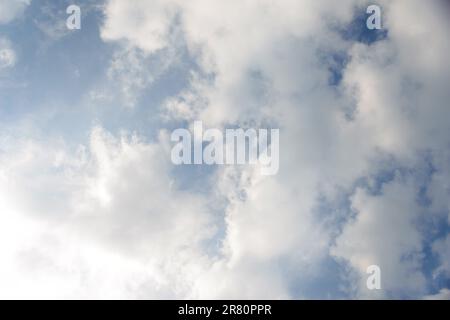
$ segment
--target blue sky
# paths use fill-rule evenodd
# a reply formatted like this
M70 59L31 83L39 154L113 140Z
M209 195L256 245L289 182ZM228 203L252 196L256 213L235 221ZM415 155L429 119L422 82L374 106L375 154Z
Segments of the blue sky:
M381 1L383 30L367 30L367 2L345 0L338 4L331 0L222 2L202 0L140 0L133 4L117 0L93 1L1 0L0 11L0 129L0 297L63 298L252 298L322 299L449 298L450 280L450 188L449 93L444 84L449 80L448 8L444 1ZM198 119L211 128L280 128L280 170L276 176L262 176L251 166L174 166L170 160L170 132L179 127L188 128ZM82 15L82 30L67 30L65 9L70 3L79 5ZM367 290L367 266L375 264L381 266L382 290Z

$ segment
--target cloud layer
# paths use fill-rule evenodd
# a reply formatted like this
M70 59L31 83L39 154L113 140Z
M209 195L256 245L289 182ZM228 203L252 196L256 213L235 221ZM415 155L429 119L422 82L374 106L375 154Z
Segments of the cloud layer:
M358 1L241 1L215 2L204 0L134 1L106 0L98 35L111 51L102 78L80 95L79 108L86 102L95 116L84 137L73 142L63 134L50 135L32 120L42 116L32 112L2 130L0 144L0 232L1 238L0 295L4 297L136 298L448 298L449 258L450 129L448 108L450 67L445 53L449 51L449 10L444 1L382 1L384 33L365 30L365 4ZM171 165L168 129L188 124L201 119L205 126L223 128L229 126L280 127L280 170L277 176L262 176L252 167L179 168ZM382 289L373 291L366 289L367 266L377 264L382 270ZM14 68L17 64L10 42L0 42L0 67ZM176 91L170 73L186 77L185 85ZM153 133L132 127L145 116ZM104 96L109 109L103 114L97 105ZM157 99L144 100L151 91L165 92ZM115 112L126 115L112 123L108 116ZM12 21L0 15L0 24ZM122 108L114 109L115 99Z

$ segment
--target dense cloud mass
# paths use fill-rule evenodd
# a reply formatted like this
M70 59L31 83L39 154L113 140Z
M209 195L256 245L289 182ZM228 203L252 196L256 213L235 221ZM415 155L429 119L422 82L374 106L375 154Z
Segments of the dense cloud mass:
M10 105L0 115L0 297L67 298L269 298L408 298L449 299L450 259L450 112L449 13L448 2L413 0L377 1L382 9L383 31L367 31L365 21L368 2L352 0L257 1L165 0L107 1L94 9L88 0L90 12L99 12L97 36L90 36L104 48L104 68L89 82L68 95L73 105L67 107L63 94L50 104L45 95L35 94L43 100L14 113ZM170 130L180 125L188 126L197 119L212 128L243 127L280 128L280 163L278 175L264 176L253 166L175 167L170 160ZM4 78L22 63L15 53L21 42L10 35L0 39L0 94L5 93ZM10 23L31 1L0 1L0 23ZM366 269L377 264L382 272L381 290L368 290ZM82 81L89 68L66 61L70 81ZM44 50L58 50L57 42L72 36L68 34L48 41ZM32 79L21 85L32 91ZM4 98L0 102L12 104L13 98Z

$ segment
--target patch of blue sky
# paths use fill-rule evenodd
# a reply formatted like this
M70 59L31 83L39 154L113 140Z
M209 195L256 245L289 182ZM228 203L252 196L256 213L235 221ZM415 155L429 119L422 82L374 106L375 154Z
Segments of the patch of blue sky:
M325 256L320 262L320 263L314 266L314 270L303 270L293 269L289 267L289 262L282 259L279 264L283 266L283 272L286 278L290 279L289 284L289 290L292 298L297 299L338 299L351 298L351 292L342 289L350 287L342 285L347 281L344 276L347 266L343 263L336 261L332 256ZM305 277L305 273L311 273Z
M388 37L388 29L383 27L383 20L381 20L381 24L382 28L378 30L377 28L372 30L368 29L366 23L367 19L370 15L360 8L358 8L355 12L353 20L346 26L341 30L341 34L343 38L350 41L354 41L363 43L369 45L377 41L383 40ZM383 16L383 13L380 14Z
M375 29L371 30L366 27L366 22L369 15L363 9L359 8L355 11L353 18L349 24L344 26L330 26L335 28L343 39L350 42L360 42L369 45L377 41L385 40L388 36L388 30L382 27L380 30ZM322 51L324 52L317 52L321 63L327 67L329 74L328 84L331 86L337 86L341 83L344 70L349 60L349 55L344 51L336 52Z
M52 39L40 29L37 25L41 19L48 17L48 13L44 14L40 3L33 2L20 21L3 27L3 32L11 41L18 57L18 61L10 76L15 85L7 88L1 88L0 102L2 106L1 116L2 122L10 122L19 121L26 116L31 116L37 126L44 126L46 131L58 130L67 133L74 132L80 129L89 116L89 111L80 107L81 98L98 79L107 67L111 53L111 46L103 43L99 37L98 27L99 13L92 11L87 13L83 18L83 27L82 32L78 31L69 32L58 38ZM64 10L56 17L64 23L67 16Z
M145 136L154 137L161 128L165 128L167 124L163 122L161 108L167 99L175 96L188 87L190 82L190 71L196 68L195 64L191 61L187 54L182 56L183 62L178 62L170 66L159 75L156 80L146 86L138 95L136 103L132 108L128 108L121 104L112 107L108 105L102 107L104 112L105 117L103 117L105 127L111 130L115 130L119 128L136 131Z
M177 61L154 77L155 79L139 90L134 108L127 108L122 100L115 96L121 83L114 84L117 79L107 77L107 72L115 53L121 50L120 44L105 43L100 37L102 14L98 8L88 5L92 2L78 3L82 8L82 30L45 30L47 25L56 26L61 23L65 28L67 1L33 2L21 19L11 24L1 27L0 31L11 40L18 57L18 62L8 76L11 86L0 88L0 122L5 123L21 122L27 116L34 125L50 134L59 135L75 142L85 138L94 125L99 125L114 133L124 130L153 138L161 127L161 119L159 115L161 105L169 96L174 96L189 85L190 71L196 68L194 60L189 57L186 50L181 50ZM152 68L157 69L165 55L163 51L149 57L143 61L143 67L149 67L149 77L153 77ZM90 92L102 86L107 87L105 101L89 101Z

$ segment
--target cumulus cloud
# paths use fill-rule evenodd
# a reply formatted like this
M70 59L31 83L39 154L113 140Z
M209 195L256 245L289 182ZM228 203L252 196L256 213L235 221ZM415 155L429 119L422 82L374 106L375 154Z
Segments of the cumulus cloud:
M264 180L245 170L232 176L232 193L222 192L230 202L226 212L226 234L224 249L227 254L227 269L220 265L216 267L224 274L235 266L245 270L265 265L266 279L276 281L277 296L289 295L286 279L278 278L279 270L269 266L282 257L300 271L320 262L333 241L336 230L314 215L317 199L323 196L331 201L338 196L336 191L342 188L350 194L351 209L357 212L356 223L349 219L332 250L333 255L346 260L356 272L362 272L370 260L378 260L385 272L386 289L381 294L396 296L419 296L425 291L425 279L420 269L422 254L422 235L416 224L422 209L415 199L419 186L395 179L384 186L379 197L364 193L361 189L353 190L354 183L365 176L375 180L379 171L402 167L416 168L421 166L421 152L430 150L436 159L442 157L441 146L448 144L448 124L439 120L446 112L447 91L443 86L448 76L448 64L442 53L448 49L445 31L449 27L440 3L427 4L417 1L382 2L384 24L388 30L388 38L369 44L351 41L340 34L352 21L356 9L364 6L350 0L337 4L308 1L255 2L218 4L200 0L195 2L170 1L142 14L152 21L151 27L144 23L127 24L134 28L115 37L149 52L171 45L169 33L172 27L181 29L191 55L196 58L207 78L195 74L191 80L191 88L168 100L164 110L169 118L189 120L202 119L206 124L220 126L230 123L275 123L282 128L280 175ZM347 55L348 64L342 66L342 82L338 87L330 85L330 68L335 62L328 59L334 55ZM114 21L121 22L131 15L107 14L103 34L110 41L113 26L122 31ZM117 1L110 1L108 12L127 12L127 5L119 11ZM219 173L221 182L230 180L229 172L225 170ZM421 50L424 39L429 39L430 47L437 50ZM357 296L366 296L366 291L357 284ZM447 192L438 184L436 192L445 192L440 199L446 199ZM153 13L163 11L159 19L151 19ZM234 279L240 274L236 269L230 276ZM380 165L390 158L391 165ZM222 287L226 296L234 295ZM325 219L340 219L331 214ZM256 289L260 280L251 283Z
M166 97L160 111L169 127L182 121L202 120L206 126L222 127L233 126L280 127L280 170L277 176L262 176L252 167L221 167L202 175L195 171L195 180L208 185L207 191L195 191L193 180L182 183L182 173L171 166L166 132L149 141L137 135L111 133L99 128L92 129L88 143L74 150L64 143L12 138L2 141L0 157L0 196L2 237L16 241L1 241L5 253L2 275L10 274L2 288L4 296L38 295L44 283L49 283L43 296L229 298L303 298L314 297L393 298L438 297L429 291L431 279L424 270L428 246L439 259L434 276L448 275L448 239L432 227L447 228L449 213L449 145L448 100L449 64L447 60L449 22L442 2L404 1L381 1L386 36L369 43L344 35L366 9L360 1L239 1L213 2L204 0L182 1L109 1L105 3L104 18L100 33L103 41L118 43L107 71L106 95L117 97L127 106L136 106L139 96L185 52L192 61L188 67L189 85L176 95ZM366 267L372 264L381 266L382 291L366 290ZM439 288L439 297L447 295L446 288ZM322 283L331 276L335 283ZM22 226L20 233L11 231Z
M0 181L1 199L2 297L46 298L65 297L102 297L120 298L159 297L187 296L191 277L197 274L209 259L202 249L202 241L214 235L214 229L206 212L207 199L203 196L179 190L168 174L168 162L163 142L151 144L140 141L137 136L123 136L117 139L98 127L92 131L88 147L81 146L72 152L62 143L42 143L26 140L4 139L1 146L1 177Z
M31 0L0 0L0 24L5 24L10 22L23 13L24 9L31 3Z
M150 3L145 0L140 0L133 3L125 3L121 1L109 1L105 9L105 14L107 18L101 32L102 38L108 41L128 41L142 49L152 52L165 47L169 44L170 38L170 28L176 16L177 11L172 1L166 1L160 0Z
M384 185L380 195L370 195L359 188L351 198L352 208L356 213L355 219L346 224L341 235L336 239L336 246L332 250L332 254L345 259L360 273L361 283L356 289L358 290L357 296L378 296L385 297L420 296L425 289L425 278L421 271L422 259L422 236L416 226L420 212L415 199L416 189L407 181L403 183L399 177L390 183ZM369 292L366 287L366 269L372 265L378 265L382 271L382 291Z

